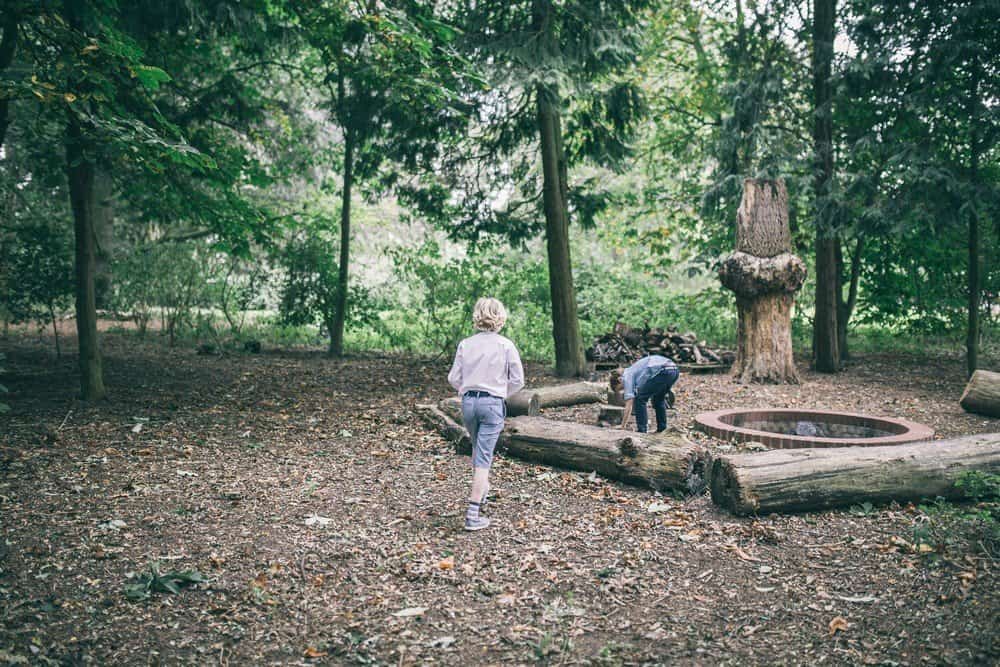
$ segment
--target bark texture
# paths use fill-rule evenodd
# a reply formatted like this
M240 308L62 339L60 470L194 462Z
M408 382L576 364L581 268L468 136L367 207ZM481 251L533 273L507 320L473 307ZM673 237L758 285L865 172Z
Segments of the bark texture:
M561 128L559 90L554 86L538 84L535 90L535 97L543 178L543 205L546 222L546 244L548 261L553 331L557 375L564 377L582 376L586 370L583 341L579 325L573 278L569 239L568 183L568 167ZM557 52L551 21L552 0L532 0L532 26L540 47L551 53Z
M338 271L338 284L334 317L330 333L329 355L338 357L343 356L343 344L348 298L349 268L350 259L351 201L354 176L354 133L347 129L345 137L340 233L340 245Z
M657 490L685 493L699 493L704 490L710 458L707 450L686 440L682 435L675 433L648 435L533 417L508 418L498 446L510 455L527 461L587 472L595 471L606 478ZM452 442L468 443L468 436L463 427L456 436L454 420L442 410L434 406L421 405L416 407L423 418Z
M951 499L965 499L965 491L955 484L966 472L979 471L994 474L1000 473L1000 433L987 433L949 440L890 446L774 450L762 453L728 456L714 460L711 475L711 497L716 504L739 515L822 510L862 503L907 502L940 496Z
M788 195L783 181L778 180L746 179L741 203L737 212L736 251L757 257L768 258L789 252L792 248L788 215Z
M836 0L813 0L813 47L812 54L814 117L813 137L814 141L814 190L816 194L816 282L813 341L814 363L816 370L823 372L837 372L841 365L839 342L838 308L841 300L841 282L838 259L840 244L829 196L834 171L832 133L832 95L831 78L834 49Z
M579 382L570 384L541 387L524 391L530 391L537 394L540 408L567 406L591 403L603 402L607 399L608 389L606 385L587 382Z
M970 379L960 400L961 407L968 412L980 414L992 417L1000 418L1000 373L981 370L976 370Z
M737 221L736 251L720 264L719 275L722 284L735 292L738 312L737 347L732 377L740 383L798 383L798 378L794 363L791 336L791 312L794 302L794 294L804 282L806 270L800 258L792 254L787 205L787 192L782 181L746 179Z
M540 404L538 394L531 390L522 390L506 399L508 416L535 416L539 414Z
M733 372L734 379L741 383L794 384L799 382L792 349L791 316L794 300L791 294L776 293L750 299L740 297L736 298L738 314L736 359Z
M772 293L781 293L790 294L799 290L806 279L806 268L804 263L798 256L785 252L772 257L763 258L737 251L725 259L719 267L719 276L722 284L739 296L750 299Z
M76 118L71 113L68 121L66 146L68 183L74 222L75 244L76 318L79 347L79 366L82 398L86 401L98 400L106 396L97 328L95 289L95 228L94 164L85 157L83 132Z

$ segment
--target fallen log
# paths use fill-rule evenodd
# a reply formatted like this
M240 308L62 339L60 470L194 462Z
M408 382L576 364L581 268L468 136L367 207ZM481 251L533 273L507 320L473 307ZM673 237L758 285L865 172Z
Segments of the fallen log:
M976 370L970 379L960 400L961 407L967 412L976 413L992 417L1000 417L1000 373L981 370Z
M606 400L608 388L604 384L585 382L572 383L574 384L557 385L521 390L537 393L540 408L577 405L581 404L602 402Z
M650 435L551 420L540 417L515 417L507 420L498 447L510 455L527 461L587 472L595 471L606 478L663 491L698 493L705 488L710 461L709 453L706 449L690 442L677 432ZM417 410L431 426L437 429L450 441L456 444L456 452L468 454L471 450L467 432L440 407L432 405L418 405Z
M425 404L419 404L415 406L418 413L428 425L440 432L443 437L454 445L455 453L470 455L472 450L469 433L461 423L461 421L457 422L448 414L438 406Z
M540 409L540 398L537 393L531 390L522 390L509 397L506 401L508 416L538 416Z
M886 446L772 450L764 453L733 455L714 459L710 477L711 495L714 503L739 515L821 510L863 503L906 502L941 496L948 499L965 499L966 492L955 484L965 473L976 471L994 474L1000 473L1000 433L986 433L954 439Z
M598 424L619 425L622 423L624 408L616 405L604 405L600 407L598 418Z
M547 419L542 417L519 417L509 419L500 440L509 455L528 461L587 472L594 471L607 478L660 491L674 491L686 493L700 493L705 487L710 457L707 450L687 440L679 433L665 433L650 435Z

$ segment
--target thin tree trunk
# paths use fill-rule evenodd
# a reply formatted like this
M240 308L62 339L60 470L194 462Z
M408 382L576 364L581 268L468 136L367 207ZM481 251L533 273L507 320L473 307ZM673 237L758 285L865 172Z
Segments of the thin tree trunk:
M49 313L54 335L55 345L57 353L57 359L61 360L61 349L57 325L56 317L53 304L50 302L48 305Z
M840 301L838 315L838 343L841 360L845 361L849 359L849 352L847 335L848 331L848 325L856 307L864 242L864 238L859 235L851 261L848 295L846 301Z
M559 107L559 93L557 89L539 84L536 89L537 119L543 170L543 204L546 221L546 238L556 366L556 374L562 377L581 376L586 369L574 290L569 239L568 190L568 168L564 150ZM554 55L558 49L553 43L549 19L551 8L551 0L533 0L533 30L545 48Z
M94 276L95 271L94 200L94 165L85 157L83 132L76 118L70 112L67 129L67 171L71 205L74 219L75 241L76 307L81 389L83 401L96 401L106 396L97 328Z
M343 357L343 343L346 313L348 302L349 265L350 257L350 213L353 178L354 136L352 131L347 130L345 134L345 146L340 234L340 247L338 273L338 280L333 327L330 333L331 337L329 352L330 356Z
M977 126L980 101L978 92L980 77L980 68L978 58L973 64L973 78L970 99L970 122L971 126L970 149L971 154L969 179L972 190L971 205L969 209L968 236L968 318L966 348L967 356L967 373L970 378L978 367L979 340L980 330L981 282L980 269L980 240L979 219L977 207L980 152L980 145Z
M539 86L538 93L538 119L543 167L543 199L546 221L546 239L557 375L562 377L579 376L585 372L582 338L580 333L572 274L565 176L566 166L562 146L560 118L554 93Z
M8 11L2 22L3 36L0 40L0 71L6 70L11 65L16 51L18 32L18 16L12 11ZM10 123L9 116L9 99L5 97L0 97L0 147L4 146L5 135Z
M978 367L981 293L980 260L980 241L979 220L974 203L970 210L968 228L968 320L966 345L967 359L967 374L971 377ZM978 169L978 154L973 147L973 160L972 175L975 180Z
M831 204L828 200L833 173L832 132L832 93L830 81L832 71L833 45L835 34L835 0L814 0L813 57L815 183L816 211L816 286L813 343L815 369L822 372L835 372L840 369L839 334L837 312L840 299L838 293L839 281L837 261L838 239L835 231Z

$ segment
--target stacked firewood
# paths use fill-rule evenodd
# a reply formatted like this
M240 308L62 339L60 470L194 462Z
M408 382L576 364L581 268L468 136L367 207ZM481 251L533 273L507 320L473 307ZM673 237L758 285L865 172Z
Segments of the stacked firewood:
M736 358L733 352L709 348L704 341L700 341L694 332L681 333L677 327L672 326L667 328L655 327L633 328L621 322L615 324L612 331L599 337L586 352L587 359L602 364L628 364L644 356L655 354L670 358L677 363L701 365L731 365Z

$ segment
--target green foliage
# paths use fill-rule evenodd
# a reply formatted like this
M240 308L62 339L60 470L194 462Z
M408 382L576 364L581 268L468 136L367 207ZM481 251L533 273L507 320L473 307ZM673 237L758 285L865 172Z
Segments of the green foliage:
M1 307L12 322L54 322L55 317L69 308L72 301L74 282L71 240L65 230L49 224L34 223L13 229L0 243L0 267L3 267L4 277Z
M161 331L167 334L172 346L179 335L195 326L197 311L214 305L210 299L209 284L219 267L214 261L215 255L211 249L203 244L154 242L149 244L134 246L117 258L114 264L114 302L117 309L127 314L135 323L140 335L145 335L150 321L158 315Z
M381 319L391 346L448 355L460 339L472 333L471 314L475 300L486 294L505 302L510 315L503 333L515 342L526 359L550 360L553 356L547 268L544 259L494 243L477 245L466 254L451 256L438 242L428 241L416 250L402 248L391 252L397 278L401 282L400 301L393 312ZM629 266L615 267L598 261L582 263L575 274L581 328L585 344L609 330L617 320L637 325L676 325L685 330L695 330L702 338L716 342L731 342L736 327L729 301L730 297L719 290L701 294L685 295L671 292L659 281L636 273Z
M311 324L322 324L328 333L332 331L338 307L339 282L339 267L334 251L336 244L336 238L316 227L307 232L291 238L281 253L279 260L285 275L280 286L279 309L282 322L293 327ZM377 303L370 291L356 284L348 287L346 321L353 326L373 323L377 316Z
M147 571L138 576L135 581L126 585L124 591L127 598L131 601L136 602L148 600L155 593L179 594L182 588L199 583L208 582L207 578L196 570L161 572L159 562L151 562Z

